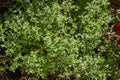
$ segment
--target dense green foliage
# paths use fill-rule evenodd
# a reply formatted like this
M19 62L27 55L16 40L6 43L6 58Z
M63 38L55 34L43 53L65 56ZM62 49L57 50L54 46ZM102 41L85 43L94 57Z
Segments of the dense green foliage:
M118 66L120 59L119 47L116 46L116 40L108 44L104 36L103 36L105 32L109 30L107 25L112 19L108 10L107 9L109 2L106 0L63 0L65 1L57 0L16 0L16 3L13 8L9 9L9 11L5 13L3 18L0 22L0 37L1 47L4 47L6 49L5 53L0 53L0 64L3 64L0 67L0 71L4 71L8 69L9 70L14 72L18 67L22 73L37 74L37 77L41 76L44 80L48 75L54 76L54 75L60 78L66 78L70 79L71 75L75 77L75 79L82 80L106 80L110 76L114 74L113 78L117 79L119 76L117 70L118 70Z

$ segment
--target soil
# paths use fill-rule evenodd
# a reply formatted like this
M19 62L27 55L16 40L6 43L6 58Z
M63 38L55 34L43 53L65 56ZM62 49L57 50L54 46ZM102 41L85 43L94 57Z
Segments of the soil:
M5 12L10 8L12 7L14 2L11 0L0 0L0 15L3 14L5 13L3 12Z
M23 74L18 70L17 69L14 73L12 72L7 70L6 72L0 72L0 80L27 80L28 77L32 75ZM117 0L110 0L110 4L109 9L110 9L112 14L118 15L120 19L120 2ZM12 0L0 0L0 13L3 13L4 8L6 10L13 5ZM57 79L55 78L57 77L52 78L54 77L49 77L45 80L59 80ZM111 75L110 78L109 76L107 80L112 80L112 79ZM1 53L1 49L0 47L0 51ZM69 79L65 79L63 80L67 80ZM120 64L119 67L120 69ZM73 80L75 79L70 79ZM39 80L41 80L40 78ZM119 71L120 73L120 70Z
M110 0L110 6L109 7L112 13L119 16L120 19L120 1L118 0Z

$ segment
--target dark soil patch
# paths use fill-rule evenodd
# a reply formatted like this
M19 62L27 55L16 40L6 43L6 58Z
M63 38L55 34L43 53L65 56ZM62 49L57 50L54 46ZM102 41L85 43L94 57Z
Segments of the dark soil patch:
M120 18L120 1L118 0L110 0L110 8L111 12L119 16Z
M14 2L11 0L0 0L0 14L3 14L8 11L8 9L12 7Z

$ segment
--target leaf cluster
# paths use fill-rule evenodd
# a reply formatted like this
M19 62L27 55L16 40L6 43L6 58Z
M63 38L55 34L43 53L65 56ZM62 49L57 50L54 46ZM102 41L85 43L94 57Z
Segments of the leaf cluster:
M108 10L107 9L109 2L106 0L86 0L82 1L78 0L64 0L66 1L56 0L16 0L16 3L13 8L10 9L8 13L6 12L3 19L1 19L0 26L0 40L1 44L0 47L5 48L5 52L0 53L0 58L2 66L0 66L0 71L10 70L14 72L18 67L22 73L32 74L36 74L38 79L39 76L45 79L50 75L59 77L60 79L65 78L70 79L72 75L76 79L87 80L87 79L94 80L106 80L108 76L112 75L116 70L118 64L119 58L119 54L118 49L115 45L115 41L111 43L107 43L103 35L108 29L107 23L109 23L112 19ZM84 5L81 3L85 3Z

